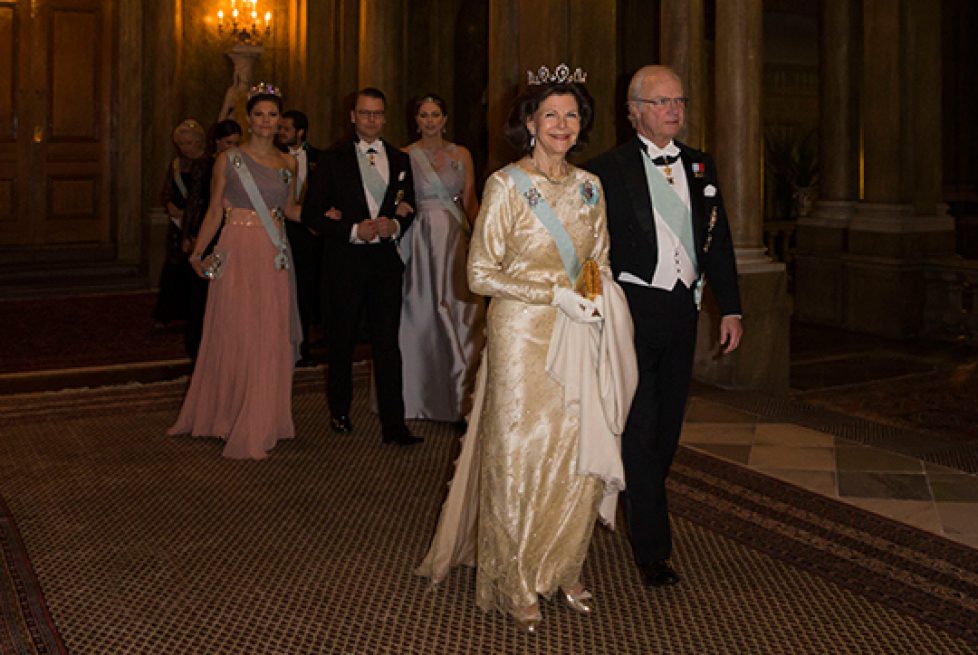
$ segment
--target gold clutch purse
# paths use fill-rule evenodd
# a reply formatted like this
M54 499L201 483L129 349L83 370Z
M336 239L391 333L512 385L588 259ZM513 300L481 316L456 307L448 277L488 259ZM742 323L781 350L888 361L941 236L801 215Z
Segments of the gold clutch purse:
M580 295L592 301L598 296L602 294L602 286L600 270L596 261L592 258L587 258L584 263L575 282L575 291Z

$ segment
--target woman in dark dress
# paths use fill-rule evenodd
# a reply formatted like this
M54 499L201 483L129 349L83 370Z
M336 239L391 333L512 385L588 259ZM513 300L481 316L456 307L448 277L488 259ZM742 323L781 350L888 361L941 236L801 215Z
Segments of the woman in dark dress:
M191 286L194 275L187 261L187 256L193 249L195 239L208 204L211 169L214 161L206 152L206 135L199 123L192 119L182 121L173 131L172 139L178 153L167 169L162 192L162 203L170 218L167 236L166 254L159 282L159 292L152 317L163 326L175 321L186 320L190 316Z

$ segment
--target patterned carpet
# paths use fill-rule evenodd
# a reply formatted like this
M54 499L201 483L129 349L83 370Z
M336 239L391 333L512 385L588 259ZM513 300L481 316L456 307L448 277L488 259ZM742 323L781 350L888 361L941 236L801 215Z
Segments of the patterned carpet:
M653 592L640 586L624 534L597 529L584 576L597 597L597 615L584 618L552 602L544 603L543 632L531 638L517 633L505 617L482 612L473 603L473 573L459 570L435 590L411 573L424 552L435 523L457 445L450 426L426 422L413 425L427 441L411 450L384 446L363 402L354 408L355 435L335 436L325 429L321 371L300 373L293 403L299 437L284 443L264 462L232 462L219 458L220 442L162 436L176 414L183 384L167 383L0 398L1 492L16 519L55 623L70 653L842 653L974 653L978 647L978 565L973 550L812 494L693 451L681 451L669 486L675 514L676 564L684 578L681 586ZM366 397L365 378L359 376L359 398Z

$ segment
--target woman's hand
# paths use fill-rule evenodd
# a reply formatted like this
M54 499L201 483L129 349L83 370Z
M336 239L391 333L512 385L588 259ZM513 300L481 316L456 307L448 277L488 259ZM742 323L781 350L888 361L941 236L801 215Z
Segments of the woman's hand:
M335 207L332 207L324 213L324 216L331 220L338 221L342 220L342 212Z
M554 293L551 305L556 306L575 322L595 322L603 320L597 305L590 300L565 287L554 285Z
M414 213L413 207L408 203L404 201L400 201L397 205L395 209L395 216L399 218L403 218L408 215Z
M200 255L191 254L188 259L191 267L196 274L202 278L207 279L204 273L202 259Z

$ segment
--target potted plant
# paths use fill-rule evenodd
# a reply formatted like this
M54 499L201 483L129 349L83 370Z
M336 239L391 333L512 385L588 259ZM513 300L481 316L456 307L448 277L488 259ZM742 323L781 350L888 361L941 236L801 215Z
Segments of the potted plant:
M798 126L792 125L769 126L765 133L766 168L770 186L773 215L788 218L810 215L817 194L818 171L817 150L817 135L814 129L799 139Z

